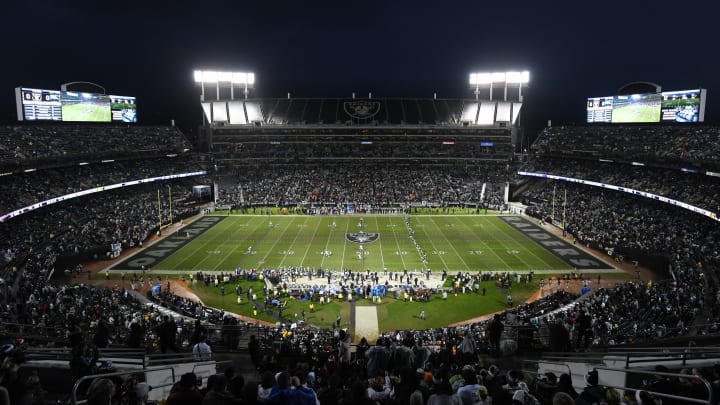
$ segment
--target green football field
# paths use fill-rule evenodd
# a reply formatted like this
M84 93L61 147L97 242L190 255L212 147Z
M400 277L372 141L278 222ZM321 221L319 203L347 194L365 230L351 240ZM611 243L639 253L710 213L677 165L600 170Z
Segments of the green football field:
M632 104L624 106L613 108L612 113L612 122L660 122L660 110L659 106L649 106L637 104Z
M572 267L497 217L491 216L408 216L409 227L403 217L369 216L330 217L326 216L265 216L243 215L227 217L154 266L154 270L205 271L230 271L236 268L274 268L301 266L335 270L346 269L379 271L386 267L390 270L423 270L429 268L435 271L461 271L568 270ZM378 239L360 244L350 240L360 235L372 239L375 233Z
M64 121L76 121L99 122L111 122L111 112L109 106L103 106L92 104L76 103L78 104L68 104L62 106L62 115Z

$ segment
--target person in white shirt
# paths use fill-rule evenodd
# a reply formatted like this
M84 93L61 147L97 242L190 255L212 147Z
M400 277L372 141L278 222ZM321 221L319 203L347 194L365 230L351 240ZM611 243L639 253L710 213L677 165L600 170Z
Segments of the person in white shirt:
M205 337L201 337L200 341L194 345L192 351L194 360L199 361L204 361L211 360L212 356L212 352L210 347L205 341Z

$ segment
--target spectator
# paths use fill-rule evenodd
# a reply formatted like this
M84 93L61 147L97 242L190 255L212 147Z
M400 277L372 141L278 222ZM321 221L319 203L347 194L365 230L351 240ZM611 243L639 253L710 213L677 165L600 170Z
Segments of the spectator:
M564 392L557 392L553 397L552 401L552 405L573 405L575 404L575 400L568 394Z
M429 398L426 405L439 405L444 404L457 405L461 405L463 404L462 400L457 396L459 395L453 393L451 385L449 381L440 381L435 387L435 392Z
M180 381L176 383L167 399L167 405L195 405L203 403L203 396L197 389L197 379L195 373L187 373L182 375Z
M227 381L224 375L217 373L211 387L210 385L210 381L208 381L208 392L203 396L202 405L232 405L240 403L227 389Z
M93 380L88 389L87 396L87 404L92 405L109 405L112 403L112 399L116 391L114 383L110 379L104 378L99 378L94 380Z
M477 393L480 388L484 388L477 380L477 375L474 368L469 365L465 365L462 370L462 374L464 382L464 385L457 390L457 395L462 401L463 405L473 405L477 400ZM487 390L484 391L487 395Z
M392 385L389 375L386 371L384 376L377 375L370 385L367 390L367 397L372 400L380 403L384 403L391 398L393 394Z
M359 380L355 380L352 384L350 389L348 393L345 397L340 403L342 405L377 405L377 403L369 398L368 397L368 389L365 383Z
M242 399L243 390L245 383L244 376L236 373L234 368L231 366L224 369L224 375L227 382L227 387L229 392L237 399Z
M204 337L201 337L199 342L194 345L192 349L193 354L193 358L197 361L208 361L212 359L212 351L210 346L206 342Z
M591 405L605 401L606 396L604 387L599 384L598 370L592 370L586 374L585 379L586 386L582 393L578 397L575 402L578 405Z

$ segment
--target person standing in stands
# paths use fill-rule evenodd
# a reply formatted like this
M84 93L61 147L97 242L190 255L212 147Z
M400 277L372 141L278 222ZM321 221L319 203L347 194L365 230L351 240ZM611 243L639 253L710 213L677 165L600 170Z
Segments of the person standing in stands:
M462 357L462 361L464 365L473 363L477 361L475 340L472 333L468 329L464 333L463 339L458 347Z
M255 335L251 335L250 340L248 344L248 349L253 366L257 370L259 366L260 358L260 349L259 342Z
M170 349L177 354L179 351L175 343L177 330L175 324L167 314L164 318L164 322L157 327L157 334L158 334L161 353L166 354L168 349Z
M212 359L212 351L210 347L206 342L203 336L200 341L193 346L192 350L193 354L193 358L197 361L208 361Z
M500 355L500 340L504 329L504 325L501 320L499 314L495 314L493 318L488 327L488 331L490 347L489 346L490 355L495 357Z

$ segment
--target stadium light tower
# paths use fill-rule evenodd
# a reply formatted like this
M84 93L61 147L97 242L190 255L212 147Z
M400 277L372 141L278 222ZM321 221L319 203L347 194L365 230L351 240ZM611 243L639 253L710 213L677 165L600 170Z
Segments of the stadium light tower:
M470 73L469 78L469 84L474 88L476 100L478 101L481 89L489 88L489 99L493 100L493 89L499 87L504 89L503 101L507 101L508 97L508 88L518 88L518 101L522 102L522 87L528 87L530 75L528 71L506 71L508 72Z
M211 86L214 85L216 89L216 99L220 101L220 88L230 88L230 99L234 101L234 88L237 86L243 88L244 99L248 99L249 89L253 87L255 83L255 75L251 72L225 72L205 70L194 70L194 81L201 85L201 101L205 101L205 90L206 84Z

